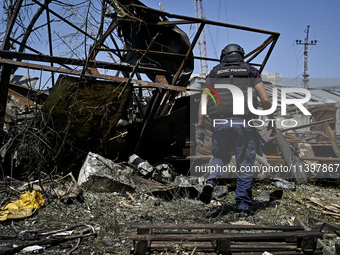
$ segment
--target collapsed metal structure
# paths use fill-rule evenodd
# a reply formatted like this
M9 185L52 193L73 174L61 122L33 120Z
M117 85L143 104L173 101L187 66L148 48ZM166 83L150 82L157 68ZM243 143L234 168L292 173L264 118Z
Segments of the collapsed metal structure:
M1 92L0 127L3 134L4 123L10 121L6 115L6 107L8 99L8 92L11 87L10 78L20 67L29 70L38 70L42 73L46 74L50 73L50 79L52 83L52 94L55 86L62 83L60 77L69 76L75 77L75 89L71 93L74 99L73 103L82 101L75 92L79 86L88 88L90 81L104 82L108 88L114 84L115 89L107 90L106 94L118 94L113 97L108 96L97 99L90 105L81 105L85 108L97 108L87 112L81 121L72 124L83 126L97 110L99 130L105 128L105 132L94 132L93 129L88 130L88 136L93 135L100 139L108 141L113 137L111 132L129 105L132 100L138 109L139 118L135 119L141 124L138 129L137 142L134 146L133 151L137 152L142 150L146 138L157 117L170 115L174 111L175 96L180 92L186 92L189 78L194 69L194 60L203 58L194 55L193 51L204 27L208 25L263 34L267 37L260 45L248 53L245 57L246 61L258 67L261 72L267 62L278 39L280 33L174 14L149 8L139 1L107 0L102 2L100 19L97 32L89 31L86 23L84 28L76 25L53 8L60 2L47 0L42 3L37 0L31 0L31 11L36 11L25 28L21 36L16 35L19 18L23 9L30 5L23 5L24 0L17 0L9 17L6 31L0 52L1 76ZM62 23L66 29L72 30L84 37L85 44L91 44L84 58L65 57L55 56L53 49L55 47L51 27L54 21L50 16ZM44 54L29 41L34 33L39 27L43 14L46 14L46 23L42 26L47 26L47 33L49 54ZM199 26L192 40L178 27L187 24ZM151 89L152 95L146 107L142 111L143 89ZM100 53L114 54L115 58L111 61L102 60ZM58 108L56 99L46 111L51 114L51 108ZM106 115L117 115L106 126L102 124L110 117ZM52 112L52 118L60 118L54 122L63 122L63 116L56 117ZM262 52L264 57L260 62L255 61ZM209 57L204 59L210 61L219 61L219 59ZM95 82L92 85L92 93L96 93ZM119 105L112 104L112 100L121 101ZM57 81L55 81L55 74L62 74ZM105 73L116 71L115 75ZM80 129L75 129L75 137ZM62 126L61 130L65 131L66 126ZM74 119L80 118L74 113Z

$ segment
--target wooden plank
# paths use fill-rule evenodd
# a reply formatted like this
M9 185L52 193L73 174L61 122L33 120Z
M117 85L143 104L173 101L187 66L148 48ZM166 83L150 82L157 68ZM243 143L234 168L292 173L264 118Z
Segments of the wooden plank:
M340 158L326 157L298 157L302 160L308 160L325 161L340 162ZM198 160L210 159L211 157L212 159L212 155L201 155L199 156L186 156L185 158L181 158L175 160L177 161ZM266 158L267 160L271 160L271 162L276 162L279 164L285 164L285 163L284 159L280 156L267 155Z
M238 242L237 244L233 243L230 243L230 247L232 252L238 252L242 251L245 252L272 251L293 251L297 250L297 246L290 243L280 242ZM216 250L212 247L211 242L188 242L180 245L185 249L192 249L196 248L196 251L204 250L206 251L210 250L212 251ZM151 250L175 250L174 243L162 241L153 241L151 244Z
M17 116L20 115L20 111L26 106L28 107L32 107L34 105L34 101L33 101L26 97L10 89L8 89L8 97L6 113L6 117L12 120L17 120L21 117ZM25 118L27 118L31 115L29 113L25 113Z
M304 253L306 252L308 254L313 254L315 253L310 253L315 251L317 247L317 242L316 242L314 237L310 237L306 236L302 238L301 243L301 248ZM311 230L299 219L299 218L295 217L293 223L296 226L300 226L302 227L307 231ZM318 227L318 228L317 232L321 233L321 227Z
M340 158L324 157L300 157L301 160L310 160L323 161L327 161L340 162ZM279 160L283 158L280 156L273 156L269 155L265 158L267 158L267 160L276 160L278 159Z
M330 215L335 218L340 218L340 214L339 214L332 212L326 211L320 208L319 207L305 201L304 201L296 196L297 195L292 192L289 193L296 199L294 200L298 201L300 203L310 207L320 212Z
M128 225L132 228L143 229L181 229L192 230L196 229L213 230L274 230L289 231L293 231L304 230L304 228L300 226L276 226L254 225L243 225L237 224L239 225L221 224L173 224L169 223L171 224L132 224Z
M334 203L331 204L331 205L336 207L339 208L340 208L340 204Z
M323 253L321 254L326 255L335 255L323 242L321 239L317 239L317 248L322 250Z
M271 254L276 255L296 255L301 254L318 255L323 255L322 251L317 251L310 253L303 253L299 250L295 251L279 251L271 252ZM237 254L248 255L263 255L263 252L256 252L252 253L252 252L247 253L241 252L235 252L232 254L237 255Z
M340 162L340 158L324 157L300 157L301 160L309 160L324 161L336 162Z
M313 217L309 217L309 220L314 223L322 223L324 224L322 230L333 232L338 231L336 230L340 231L340 225L339 225L325 221L324 220Z
M315 197L311 197L307 199L314 203L328 210L332 211L336 213L340 213L340 209L336 207L331 205L327 205L322 202L321 199Z
M336 135L340 135L340 104L339 102L335 104L335 110L336 108L335 115L335 121L336 119L335 127Z
M262 252L266 251L270 252L277 251L297 251L297 245L295 245L283 242L238 242L238 244L230 243L230 248L233 253L236 252L257 252L262 251ZM204 250L206 253L208 250L215 251L215 250L211 244L211 242L188 242L180 245L185 249L192 249L196 248L196 251ZM162 241L154 241L151 245L150 250L154 251L155 250L163 251L166 250L175 250L174 243Z
M152 243L148 240L141 240L143 241L138 241L138 242L135 248L135 254L145 254L150 246L151 244ZM138 229L137 232L137 234L150 234L150 230L146 229Z
M228 255L232 255L230 244L230 240L226 239L219 239L217 240L216 249L216 253L219 254Z
M247 251L248 246L244 248L246 249L235 249L231 248L232 252L233 255L236 254L240 254L245 255L243 254L256 255L263 255L264 250L265 251L270 251L271 254L276 255L294 255L301 254L301 251L296 248L291 250L281 249L283 250L275 250L275 243L268 243L268 247L264 247L264 248L260 250ZM216 254L214 249L212 248L210 243L208 242L192 242L188 243L184 243L180 245L185 249L191 250L195 249L196 252L202 251L205 253L203 254L209 253ZM151 251L160 251L160 252L165 250L169 251L177 249L176 248L173 243L157 242L153 242L151 247Z
M340 158L340 148L334 135L334 133L333 133L331 128L327 122L326 121L323 125L325 131L330 141L335 154L338 157L336 158Z
M214 251L215 249L209 241L205 241L207 242L189 242L181 244L182 247L188 249L192 249L196 248L196 252L198 250L203 250L207 251L209 250ZM151 244L151 250L173 250L175 249L174 244L175 243L172 243L164 241L153 241Z
M270 252L277 251L296 251L297 249L297 244L292 243L280 242L234 242L231 244L231 248L233 252L243 251L244 252L251 252L266 251Z
M268 159L267 162L268 160L268 164L277 166L281 166L281 165L285 166L286 164L284 160L285 159Z
M296 143L303 143L304 141L295 136L290 133L286 132L285 134L287 141L290 141Z
M294 255L301 254L301 252L287 251L281 251L283 252L277 251L279 252L274 252L271 254L276 255ZM247 253L241 252L236 252L238 253L233 252L233 254L251 255L263 255L263 252L251 252ZM315 255L317 254L312 254Z
M289 143L287 142L285 136L280 132L279 131L275 137L275 140L277 143L282 153L282 154L287 166L296 166L296 169L301 169L305 166L304 165L302 161L291 148ZM298 183L300 182L304 182L306 178L306 174L304 171L300 172L301 171L297 171L290 174L294 175L292 176L287 176L292 178L292 177L296 178Z
M160 241L201 241L216 240L227 239L233 241L238 241L242 240L244 241L271 240L275 240L296 237L296 238L317 237L321 237L323 233L316 231L295 231L293 232L287 232L265 233L258 233L257 232L255 236L254 233L235 233L213 234L207 234L185 235L181 234L177 235L138 235L128 236L127 238L131 240L140 241L146 240L155 241L155 240Z
M293 243L281 242L255 242L257 243L253 242L235 241L231 244L234 247L239 247L244 246L251 245L255 247L264 247L268 246L268 244L278 247L279 246L293 246Z

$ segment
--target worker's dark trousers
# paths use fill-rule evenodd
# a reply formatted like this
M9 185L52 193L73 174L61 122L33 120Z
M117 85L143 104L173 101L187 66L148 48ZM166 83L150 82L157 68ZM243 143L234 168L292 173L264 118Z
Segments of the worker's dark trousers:
M235 200L238 205L238 210L249 210L249 206L252 202L252 180L253 175L252 171L249 171L254 164L256 156L256 141L257 137L256 130L248 125L246 120L242 119L229 119L227 124L218 124L213 127L212 142L212 153L213 157L210 163L210 166L214 166L217 170L217 166L222 167L230 162L231 154L232 150L234 152L237 166L236 167L238 180L237 181L237 186ZM223 175L223 172L214 171L208 176L207 180L213 179L217 180L219 178L228 178L228 175Z

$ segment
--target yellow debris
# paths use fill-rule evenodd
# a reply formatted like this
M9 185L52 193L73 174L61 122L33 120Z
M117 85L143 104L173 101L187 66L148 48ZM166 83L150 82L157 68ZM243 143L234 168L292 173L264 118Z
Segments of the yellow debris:
M33 190L32 192L30 191L23 192L20 197L20 200L14 201L11 200L6 203L0 210L0 221L10 220L13 219L22 219L31 216L39 207L44 205L44 200L40 192Z

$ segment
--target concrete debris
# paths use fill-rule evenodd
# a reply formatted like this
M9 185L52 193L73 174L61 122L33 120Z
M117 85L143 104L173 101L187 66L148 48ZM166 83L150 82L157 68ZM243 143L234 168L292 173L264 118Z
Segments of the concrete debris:
M181 176L177 176L174 180L173 185L181 187L187 187L196 185L201 186L205 184L206 180L207 179L203 176L195 177L197 176L187 176L179 175Z
M150 176L154 170L153 166L147 161L139 157L138 155L134 154L130 156L128 162L129 163L135 166L138 172L139 173L144 176Z
M171 164L166 162L158 163L153 166L147 161L135 154L134 154L129 157L128 163L133 165L136 167L137 173L141 175L146 178L150 178L161 183L168 184L172 183L175 179L176 176L178 176L178 173L176 173L174 168Z
M173 185L177 187L190 187L194 186L190 182L188 178L184 176L176 176L174 180Z
M282 198L283 194L283 190L276 190L272 192L264 191L260 193L260 200L263 202L271 202L276 200L280 200Z
M273 254L266 251L261 255L273 255Z
M167 163L161 163L154 165L154 170L152 174L152 179L153 179L162 183L172 183L178 175L178 173L176 173L174 168L171 164Z
M228 194L228 186L226 185L217 185L214 189L212 196L212 197L216 198L220 198Z
M79 185L84 189L93 191L98 192L112 192L135 191L135 184L131 177L133 169L127 166L123 166L115 163L111 160L105 158L95 153L89 152L79 174L78 181Z
M184 196L188 196L189 198L193 199L197 198L198 194L202 191L203 186L202 185L198 185L198 181L197 183L198 178L197 177L181 176L183 175L179 176L176 176L173 182L172 181L172 185L176 187L178 194L180 194Z
M176 176L176 177L172 184L178 188L183 190L184 191L188 194L190 198L197 198L197 195L202 192L205 181L205 178L201 176L202 177L184 176ZM228 186L226 185L217 185L214 189L212 196L213 198L217 199L224 196L228 194Z

